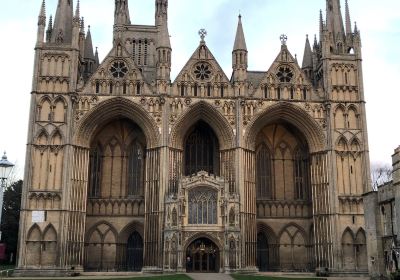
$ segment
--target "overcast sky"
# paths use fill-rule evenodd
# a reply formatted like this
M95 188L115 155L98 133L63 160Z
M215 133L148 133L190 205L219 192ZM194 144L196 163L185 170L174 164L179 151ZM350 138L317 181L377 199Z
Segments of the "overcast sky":
M306 34L312 36L318 32L319 9L325 10L325 0L169 0L169 27L173 52L172 79L179 72L198 45L199 39L197 33L200 28L204 28L208 31L207 44L229 77L231 73L231 54L236 30L238 13L242 13L244 29L249 53L249 69L267 71L280 49L279 36L284 32L288 37L288 46L292 54L297 54L301 64ZM396 82L400 80L400 0L349 0L352 20L357 22L362 38L364 63L363 65L369 136L371 162L391 163L392 152L400 143L400 93ZM6 150L10 161L15 162L18 167L18 177L22 177L25 160L26 139L32 77L34 46L36 40L37 18L42 0L13 0L4 2L0 11L0 52L1 58L0 77L1 81L0 100L1 109L0 128L0 151ZM112 44L112 33L114 0L81 0L81 15L85 17L85 24L91 26L94 45L99 47L101 60L109 51ZM132 23L137 24L154 24L154 0L129 0ZM55 14L57 0L47 0L47 20L50 14Z

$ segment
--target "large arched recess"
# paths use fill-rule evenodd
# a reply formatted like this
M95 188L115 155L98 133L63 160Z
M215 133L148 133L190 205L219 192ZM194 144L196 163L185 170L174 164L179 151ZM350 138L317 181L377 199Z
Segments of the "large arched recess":
M74 140L76 144L89 148L91 139L95 132L105 124L113 120L126 118L137 124L142 130L145 135L148 149L154 148L159 146L160 135L156 124L146 110L139 105L123 97L117 97L102 102L97 105L94 110L85 115L79 123L75 131Z
M187 132L191 127L201 120L207 123L212 128L218 139L220 146L220 150L227 150L233 148L235 136L234 135L233 130L226 118L211 105L203 101L201 101L191 106L183 115L179 117L171 131L169 141L172 148L182 149L184 145L184 139Z
M250 150L255 150L256 138L261 129L267 125L278 122L286 122L292 124L302 132L308 144L310 152L314 153L322 151L325 145L325 136L320 126L309 114L299 107L286 102L283 102L272 106L259 113L248 126L245 133L244 138L246 148Z

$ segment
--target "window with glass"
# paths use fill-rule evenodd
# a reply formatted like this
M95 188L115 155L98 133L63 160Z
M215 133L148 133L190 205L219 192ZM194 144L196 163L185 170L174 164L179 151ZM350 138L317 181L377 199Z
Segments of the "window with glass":
M189 220L189 224L204 224L206 225L217 224L217 198L218 194L217 191L208 188L202 187L190 191L188 196L189 206L189 214L188 216Z

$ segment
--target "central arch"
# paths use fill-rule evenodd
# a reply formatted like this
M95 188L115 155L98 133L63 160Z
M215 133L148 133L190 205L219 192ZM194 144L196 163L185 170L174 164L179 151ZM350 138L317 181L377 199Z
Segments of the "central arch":
M185 136L187 131L199 121L203 121L211 127L215 133L221 146L220 148L223 150L229 149L233 147L234 139L234 132L227 119L211 105L204 101L200 101L194 105L180 116L175 125L172 129L170 135L170 145L175 148L182 149L184 145Z

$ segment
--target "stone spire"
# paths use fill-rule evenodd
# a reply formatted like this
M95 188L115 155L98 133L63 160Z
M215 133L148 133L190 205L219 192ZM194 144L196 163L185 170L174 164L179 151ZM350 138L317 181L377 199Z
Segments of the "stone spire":
M37 38L37 42L38 44L43 43L45 31L46 25L46 19L45 4L45 0L43 0L38 18L38 23Z
M46 32L46 42L50 42L51 40L53 29L53 18L51 14L50 16L47 29Z
M239 15L239 17L237 29L234 46L234 49L232 50L236 51L240 50L247 51L247 48L244 33L241 19L241 15Z
M95 59L93 48L92 38L90 29L90 25L89 24L85 41L84 56L85 59L89 59L93 60L94 63Z
M95 54L96 69L99 65L101 63L99 62L99 58L98 47L96 47Z
M46 22L46 13L45 4L45 0L43 0L42 3L38 19L38 26L44 26L45 28Z
M155 0L156 9L155 10L155 20L156 26L158 26L162 24L163 22L167 22L168 20L168 0Z
M56 43L71 43L72 39L72 31L73 23L72 25L73 17L73 5L72 0L59 0L55 17L54 21L54 25L53 29L51 42Z
M348 0L346 0L345 3L345 14L346 30L346 34L350 34L352 33L351 22L350 12L348 2Z
M247 80L248 56L248 53L244 33L242 23L242 18L240 14L238 18L238 23L236 35L232 55L233 80L240 83L242 87L244 82Z
M313 58L312 60L313 55L309 39L307 34L306 39L305 48L304 53L302 67L304 69L308 68L312 68L313 66Z
M128 0L115 0L115 8L114 21L114 25L129 25L131 24L130 17L129 13Z
M342 15L341 11L340 0L327 0L327 20L326 18L328 31L332 33L335 37L339 34L345 35L344 34L344 28Z

